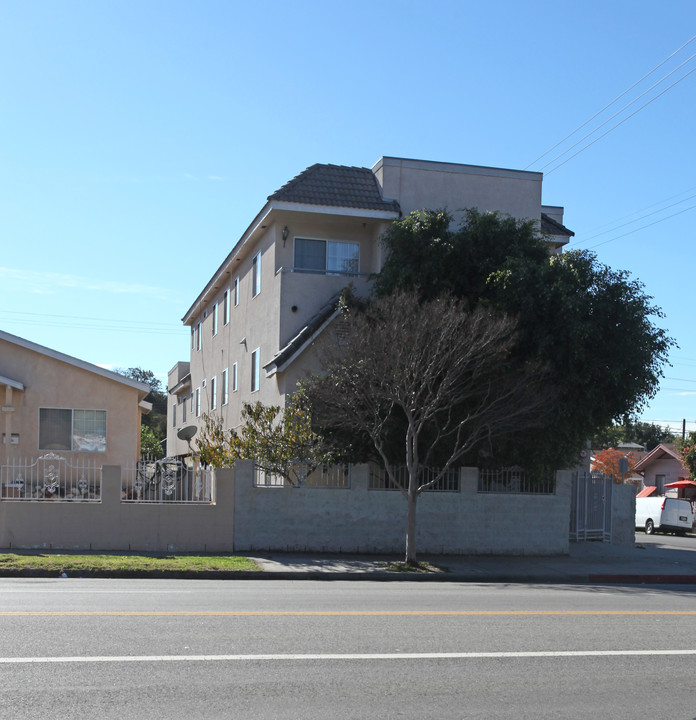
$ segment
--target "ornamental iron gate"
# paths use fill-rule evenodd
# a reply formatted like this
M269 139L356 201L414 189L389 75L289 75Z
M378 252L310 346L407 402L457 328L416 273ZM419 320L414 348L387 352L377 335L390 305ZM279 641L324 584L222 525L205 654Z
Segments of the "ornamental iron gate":
M612 500L613 476L607 476L597 472L590 473L578 472L573 477L571 500L570 534L569 539L576 542L592 540L600 540L609 544L612 540Z

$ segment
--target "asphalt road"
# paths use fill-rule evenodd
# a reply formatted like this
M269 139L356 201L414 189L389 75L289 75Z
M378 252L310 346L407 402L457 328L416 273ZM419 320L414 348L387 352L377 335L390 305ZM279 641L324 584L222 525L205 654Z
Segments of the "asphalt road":
M449 583L303 582L32 579L2 579L0 587L0 717L16 720L27 718L387 718L696 718L696 586L647 587L487 585Z

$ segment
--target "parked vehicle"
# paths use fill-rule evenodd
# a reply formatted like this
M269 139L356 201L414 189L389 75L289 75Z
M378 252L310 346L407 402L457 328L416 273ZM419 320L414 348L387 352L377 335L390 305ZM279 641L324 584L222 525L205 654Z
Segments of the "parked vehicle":
M646 534L651 534L656 531L667 532L673 532L677 534L685 534L687 530L691 530L693 523L693 514L691 504L688 500L662 497L636 498L635 528L644 529Z

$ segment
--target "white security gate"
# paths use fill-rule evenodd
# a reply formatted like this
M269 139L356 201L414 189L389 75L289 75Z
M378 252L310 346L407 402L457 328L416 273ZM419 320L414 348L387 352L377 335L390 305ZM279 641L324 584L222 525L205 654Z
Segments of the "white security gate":
M604 475L598 472L588 473L579 472L574 475L571 499L570 540L575 541L600 540L604 542L612 542L612 499L613 477Z

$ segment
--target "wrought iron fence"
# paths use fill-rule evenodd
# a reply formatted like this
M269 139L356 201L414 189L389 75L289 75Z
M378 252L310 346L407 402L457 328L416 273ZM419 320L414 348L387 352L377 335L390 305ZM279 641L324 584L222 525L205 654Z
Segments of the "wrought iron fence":
M174 458L164 458L160 460L142 460L133 465L124 467L122 471L121 490L121 502L136 503L171 503L194 504L215 504L215 473L213 468L200 467L190 468L183 462Z
M300 462L291 464L288 468L286 477L258 463L254 463L254 484L258 487L296 487L319 488L349 489L351 484L351 470L349 464L324 465L317 466Z
M460 492L459 468L449 468L441 479L431 487L425 492ZM391 483L383 467L375 465L370 465L368 488L376 490L398 490L399 488ZM404 489L408 488L409 480L407 466L400 466L395 469L396 480ZM441 470L437 468L423 468L419 482L419 486L432 481Z
M48 453L35 459L13 459L0 468L1 500L42 501L64 501L101 502L101 468L94 462L80 460L73 464L63 457L53 453Z
M479 469L478 484L478 493L544 494L555 494L555 477L552 473L549 477L534 476L527 474L522 468L513 467L500 469Z

